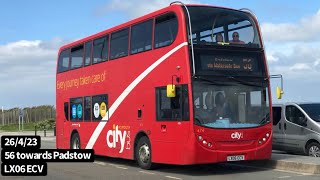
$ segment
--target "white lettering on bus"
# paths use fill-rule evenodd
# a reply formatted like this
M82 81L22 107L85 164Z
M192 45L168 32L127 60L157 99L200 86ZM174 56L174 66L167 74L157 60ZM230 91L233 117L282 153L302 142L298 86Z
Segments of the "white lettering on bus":
M243 133L237 132L235 132L231 134L231 138L234 139L238 139L243 138Z
M122 153L125 145L125 141L128 132L124 130L122 133L122 131L118 129L118 125L117 124L114 130L109 130L107 133L106 138L107 144L109 148L116 148L116 143L119 142L121 147L119 153ZM130 139L127 143L129 142L130 144ZM130 136L129 134L128 138ZM111 137L111 141L110 139Z

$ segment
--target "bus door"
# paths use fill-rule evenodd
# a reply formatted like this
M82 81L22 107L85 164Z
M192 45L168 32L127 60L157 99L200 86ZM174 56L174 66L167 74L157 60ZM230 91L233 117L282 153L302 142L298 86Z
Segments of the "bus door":
M59 113L57 113L56 122L56 135L57 141L56 139L57 148L68 148L70 147L66 147L69 137L68 138L69 132L69 102L66 102L62 105L57 105L57 109L55 110ZM57 96L59 96L58 94ZM62 112L64 113L61 113Z
M69 102L65 102L64 105L64 115L66 115L62 118L63 120L63 128L61 132L62 132L61 139L63 143L65 149L66 148L70 148L70 146L68 142L70 142L70 127L69 110Z
M157 119L156 125L157 127L157 139L163 142L181 142L181 143L186 141L188 137L189 127L189 113L188 94L188 90L187 85L184 85L176 87L176 97L167 97L167 92L166 87L157 88L156 93L157 98L156 99L156 105L157 113L156 111Z

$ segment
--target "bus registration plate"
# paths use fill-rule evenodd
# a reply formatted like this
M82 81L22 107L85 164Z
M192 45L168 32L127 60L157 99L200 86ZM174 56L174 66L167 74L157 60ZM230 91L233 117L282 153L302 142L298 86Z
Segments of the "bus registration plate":
M245 160L245 156L243 155L237 155L235 156L227 156L227 161L238 161Z

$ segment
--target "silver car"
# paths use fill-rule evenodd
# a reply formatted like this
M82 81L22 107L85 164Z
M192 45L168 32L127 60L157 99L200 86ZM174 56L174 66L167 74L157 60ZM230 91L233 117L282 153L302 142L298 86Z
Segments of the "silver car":
M285 104L273 105L273 150L279 150L289 152L302 153L311 156L316 157L320 157L320 103L287 103Z

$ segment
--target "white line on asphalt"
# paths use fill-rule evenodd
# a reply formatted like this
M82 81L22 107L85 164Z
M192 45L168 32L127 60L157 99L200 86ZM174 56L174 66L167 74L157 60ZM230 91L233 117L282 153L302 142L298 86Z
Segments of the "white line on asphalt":
M128 168L120 166L116 164L108 163L108 165L121 169L128 169Z
M316 174L300 174L302 175L297 175L297 177L304 176L311 176Z
M107 163L96 161L93 163L105 166L106 164Z
M153 173L145 171L139 171L139 172L147 174L151 174L154 175L156 173Z
M115 166L119 166L116 164L108 163L108 165Z
M304 176L307 175L314 175L310 173L297 172L288 170L275 169L269 168L257 167L246 165L230 164L229 165L242 167L246 167L258 169L272 170L275 171L284 172L297 174L304 175Z
M277 178L280 178L278 179L290 178L292 176L282 176Z
M165 176L165 177L173 179L177 179L181 180L181 178L179 178L171 176Z
M284 170L276 169L272 169L272 170L281 172L285 172L297 174L304 176L310 175L314 175L310 173L294 172L296 171Z

